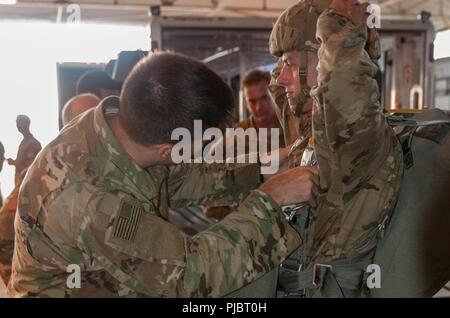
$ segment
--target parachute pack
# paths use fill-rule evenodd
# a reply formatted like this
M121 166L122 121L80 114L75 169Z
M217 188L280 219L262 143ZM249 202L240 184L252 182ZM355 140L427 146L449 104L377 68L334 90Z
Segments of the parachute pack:
M372 296L377 297L431 297L439 291L450 279L450 117L448 113L438 109L433 109L424 113L408 118L390 117L389 121L392 126L403 127L398 135L403 147L405 163L404 179L397 204L387 226L384 238L378 244L375 256L374 263L380 266L381 272L381 289L372 289Z

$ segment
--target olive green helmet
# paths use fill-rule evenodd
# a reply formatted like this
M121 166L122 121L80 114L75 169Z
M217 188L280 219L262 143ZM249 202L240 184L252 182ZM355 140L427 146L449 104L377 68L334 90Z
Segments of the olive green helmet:
M284 52L293 51L300 51L300 71L299 69L301 88L301 92L297 99L295 109L290 108L297 116L301 115L303 107L310 95L311 88L307 86L307 81L308 59L307 52L311 52L317 54L319 44L316 38L316 27L318 19L322 12L328 8L331 2L330 0L300 0L282 13L276 22L271 33L269 45L271 54L278 57L282 56ZM273 76L276 78L279 74L279 66Z

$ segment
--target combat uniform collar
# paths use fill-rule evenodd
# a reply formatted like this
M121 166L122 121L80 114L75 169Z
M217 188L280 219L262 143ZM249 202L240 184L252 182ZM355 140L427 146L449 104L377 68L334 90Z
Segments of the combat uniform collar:
M115 96L111 96L103 100L95 110L93 124L95 132L101 142L105 147L106 152L104 160L109 161L105 166L104 176L111 180L115 181L116 177L109 178L108 175L117 176L117 189L122 191L125 190L134 196L139 200L143 202L152 200L158 195L157 190L147 171L138 166L123 148L115 136L105 118L117 115L119 111L119 97Z
M250 121L250 127L259 128L261 127L258 127L255 121L255 119L253 115L251 115L248 120ZM278 116L274 127L271 128L277 128L281 130L282 129L281 124L278 118Z

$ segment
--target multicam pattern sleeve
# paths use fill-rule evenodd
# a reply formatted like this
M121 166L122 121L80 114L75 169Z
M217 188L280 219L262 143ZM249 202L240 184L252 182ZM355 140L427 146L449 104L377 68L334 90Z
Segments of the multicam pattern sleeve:
M318 86L312 91L317 101L314 111L314 134L316 150L320 158L320 165L322 173L322 181L327 189L331 184L332 170L338 171L344 179L345 188L354 187L362 175L369 177L374 175L384 163L392 148L392 130L388 125L382 111L379 101L379 88L374 77L377 71L377 67L372 61L365 49L367 30L365 25L358 28L347 18L330 9L324 12L318 20L317 38L322 42L319 51L319 70Z
M66 253L67 262L78 264L82 259L85 273L83 282L85 293L80 290L74 290L72 296L100 296L95 293L109 291L116 296L179 297L218 297L223 296L253 281L277 266L300 244L300 239L294 230L286 223L279 208L267 195L255 189L241 204L239 213L233 213L208 230L200 233L191 239L183 238L177 228L154 214L152 210L127 196L99 192L93 195L87 200L85 213L80 223L77 239L77 245L80 253ZM61 198L54 202L67 201L69 199ZM69 232L74 229L70 227L62 230ZM59 206L49 206L50 210ZM62 237L60 232L54 237Z
M263 178L260 171L261 166L257 163L253 164L247 163L240 164L236 163L234 164L186 164L171 168L169 180L170 206L174 208L181 207L202 205L213 206L226 206L240 203L250 192L258 187L261 183Z
M351 20L330 9L323 12L318 21L317 28L317 36L321 44L319 49L318 84L312 91L315 102L313 113L313 131L314 145L319 164L321 189L326 190L318 209L313 218L314 243L310 249L314 259L327 259L340 256L351 248L360 243L368 232L378 225L395 204L402 178L403 164L401 149L392 130L388 125L379 102L379 89L374 78L377 68L365 50L367 31L366 25L357 28Z

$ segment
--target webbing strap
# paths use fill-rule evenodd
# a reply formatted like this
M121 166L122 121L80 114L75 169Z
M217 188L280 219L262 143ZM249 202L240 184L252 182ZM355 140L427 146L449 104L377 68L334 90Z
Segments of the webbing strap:
M399 116L390 116L386 118L390 126L402 126L413 127L426 126L442 124L450 124L450 120L425 120L406 118Z
M350 251L345 258L331 261L329 264L317 264L309 265L307 269L299 270L295 267L291 267L286 263L280 268L278 285L280 292L285 297L299 296L303 297L307 296L307 291L311 291L313 297L357 297L362 294L365 280L367 266L372 262L379 236L386 224L388 218L384 218L378 227L373 229L368 235L366 240L362 247L357 250Z
M313 297L328 297L335 298L348 297L351 295L355 297L360 294L363 286L366 267L371 261L362 261L362 262L351 264L335 265L317 264L305 270L299 272L285 267L280 268L279 277L279 284L286 297L295 296L306 296L306 290L313 290Z

